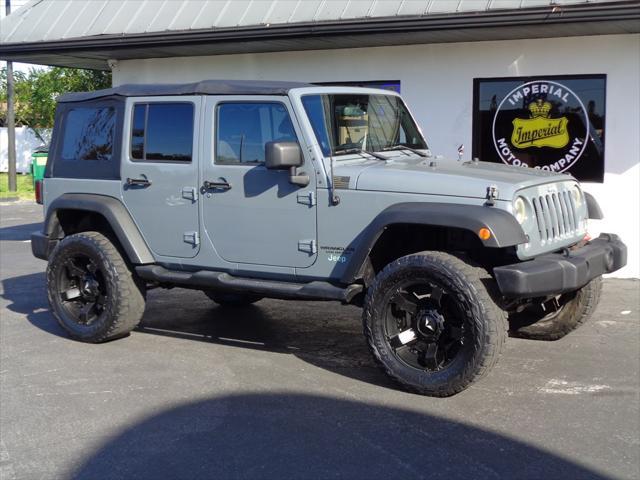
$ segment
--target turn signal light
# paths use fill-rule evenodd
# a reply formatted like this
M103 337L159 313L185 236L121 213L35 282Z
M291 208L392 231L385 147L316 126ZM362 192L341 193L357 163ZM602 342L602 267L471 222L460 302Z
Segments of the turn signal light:
M489 229L484 227L478 231L478 235L481 240L485 241L491 238L491 233Z
M43 181L38 179L35 183L35 198L37 203L41 205L43 204L43 191L42 187L43 185Z

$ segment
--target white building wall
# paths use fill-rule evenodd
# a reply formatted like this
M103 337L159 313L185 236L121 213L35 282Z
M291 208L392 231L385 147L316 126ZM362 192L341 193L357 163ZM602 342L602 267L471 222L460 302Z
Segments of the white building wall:
M619 234L629 247L628 266L615 274L624 277L640 277L640 35L619 35L442 44L331 50L172 58L122 61L114 68L114 85L126 83L168 83L215 79L259 79L315 82L336 81L400 80L403 96L420 124L434 153L455 157L457 145L466 144L466 158L471 156L473 78L493 77L575 74L607 74L605 161L605 184L585 184L585 189L596 196L607 218L591 225L591 233L612 232Z
M18 173L29 173L32 160L32 153L38 147L42 146L43 142L35 134L32 130L26 127L16 127L15 131L16 153L16 169ZM8 172L8 127L0 127L0 172Z

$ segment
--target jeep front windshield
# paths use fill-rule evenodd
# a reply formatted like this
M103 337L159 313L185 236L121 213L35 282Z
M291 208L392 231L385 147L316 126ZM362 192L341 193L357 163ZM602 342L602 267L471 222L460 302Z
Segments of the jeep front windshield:
M362 152L379 152L400 149L428 149L427 145L417 126L409 114L402 100L398 96L379 94L322 94L302 96L302 103L309 118L317 140L325 156L338 156Z

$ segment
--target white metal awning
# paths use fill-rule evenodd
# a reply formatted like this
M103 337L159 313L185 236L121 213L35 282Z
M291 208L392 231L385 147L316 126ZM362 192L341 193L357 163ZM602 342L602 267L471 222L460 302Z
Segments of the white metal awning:
M640 28L640 2L619 0L314 0L33 0L0 21L0 58L35 63L106 69L106 59L141 58L265 51L293 50L440 42L637 32Z

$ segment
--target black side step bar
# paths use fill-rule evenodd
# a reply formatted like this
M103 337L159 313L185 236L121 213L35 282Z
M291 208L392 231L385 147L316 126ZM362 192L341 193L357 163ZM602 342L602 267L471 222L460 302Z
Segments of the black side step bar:
M239 277L224 272L206 271L189 272L170 270L158 265L135 266L136 273L144 280L154 282L172 284L183 287L209 289L227 292L255 294L270 298L284 299L340 301L344 303L350 303L353 298L363 290L363 286L358 284L351 284L344 288L333 285L327 282L315 281L307 283L298 283Z

